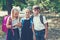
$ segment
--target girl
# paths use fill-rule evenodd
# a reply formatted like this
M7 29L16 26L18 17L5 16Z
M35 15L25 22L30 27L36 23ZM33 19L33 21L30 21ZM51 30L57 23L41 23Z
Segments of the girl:
M11 13L11 15L8 19L6 25L8 29L7 38L7 40L19 40L19 32L18 27L20 26L19 19L19 11L20 11L17 7L13 7L15 8L12 8Z
M30 18L30 13L31 13L29 9L27 7L25 10L25 17L21 19L22 27L21 40L33 40L33 36L32 27L32 22Z

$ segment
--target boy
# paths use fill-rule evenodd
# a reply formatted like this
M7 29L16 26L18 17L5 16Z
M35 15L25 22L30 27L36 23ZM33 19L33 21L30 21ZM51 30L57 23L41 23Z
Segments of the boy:
M33 15L34 13L33 18L34 31L36 33L34 33L36 37L36 40L45 40L47 38L48 32L47 22L45 16L42 16L40 13L40 7L38 5L34 5L33 8ZM42 21L42 19L43 19L43 20Z

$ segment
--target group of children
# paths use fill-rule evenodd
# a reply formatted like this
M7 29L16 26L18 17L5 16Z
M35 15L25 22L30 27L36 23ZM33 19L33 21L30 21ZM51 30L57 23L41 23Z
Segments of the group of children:
M11 13L12 14L8 17L6 25L8 29L7 34L7 40L45 40L46 37L47 39L48 29L46 24L47 22L45 16L43 16L43 24L40 19L42 19L40 13L40 7L38 5L34 5L36 6L33 6L33 10L32 8L34 16L33 14L31 17L31 10L27 8L25 10L25 16L22 18L19 17L20 10L17 9L17 7L12 8ZM20 30L21 28L21 36L20 33L19 28Z

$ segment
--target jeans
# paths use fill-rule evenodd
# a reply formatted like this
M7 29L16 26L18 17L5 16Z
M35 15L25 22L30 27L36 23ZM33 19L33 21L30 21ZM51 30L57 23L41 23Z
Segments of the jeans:
M44 29L40 31L35 30L35 32L36 40L45 40L44 37L45 33L45 29Z

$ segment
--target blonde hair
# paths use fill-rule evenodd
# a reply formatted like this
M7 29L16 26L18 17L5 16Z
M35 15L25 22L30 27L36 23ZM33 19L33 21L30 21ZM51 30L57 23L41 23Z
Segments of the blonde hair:
M12 20L14 17L14 13L17 11L19 14L20 12L20 11L19 7L13 7L11 11L11 16ZM18 17L19 17L19 16L18 15Z
M28 9L31 13L31 11L29 8L25 8L24 10L25 14Z

